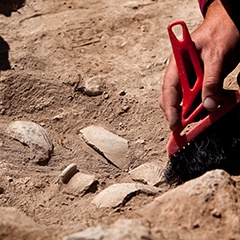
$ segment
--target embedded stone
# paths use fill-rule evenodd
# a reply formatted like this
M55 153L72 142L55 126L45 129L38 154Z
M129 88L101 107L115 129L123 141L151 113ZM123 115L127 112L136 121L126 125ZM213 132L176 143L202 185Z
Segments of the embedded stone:
M129 162L127 159L126 155L128 148L128 141L110 132L102 127L98 126L91 125L91 126L85 128L80 131L85 142L95 150L109 161L119 168L122 169L127 166Z
M131 177L134 181L138 181L148 185L157 186L163 181L163 170L161 164L158 162L147 162L130 171L129 172Z
M104 91L105 88L104 83L102 78L98 76L97 76L90 78L86 80L85 81L84 86L79 89L84 93L82 94L84 94L88 96L96 96L101 95Z
M97 195L95 197L92 202L94 204L99 208L115 208L121 206L122 206L134 196L141 193L150 194L154 195L155 194L160 190L157 188L142 184L138 183L120 183L118 184L114 184L110 186L102 191Z
M29 121L15 121L11 123L10 124L7 129L7 133L13 138L17 140L23 144L28 146L34 154L34 159L32 160L38 164L43 165L47 163L51 157L51 156L53 152L53 144L45 130L39 125L33 122Z
M98 181L95 177L94 175L87 174L79 172L78 172L70 179L66 186L64 186L64 192L71 195L76 196L82 196L89 192L95 192L97 188Z

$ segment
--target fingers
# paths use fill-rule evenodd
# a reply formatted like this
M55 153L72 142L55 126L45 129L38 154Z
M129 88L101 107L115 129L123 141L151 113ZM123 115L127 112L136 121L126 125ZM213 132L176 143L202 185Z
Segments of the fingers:
M213 1L209 6L203 23L196 31L196 36L195 41L199 44L199 48L201 51L201 57L204 64L204 74L202 95L203 105L207 110L212 111L216 110L221 100L223 89L223 81L226 76L236 67L239 62L239 53L240 41L239 32L228 12L226 10L222 3L225 1ZM233 4L228 1L226 1L229 5Z
M221 59L218 58L216 61L214 60L211 61L209 57L208 60L205 61L204 66L204 74L203 85L202 94L203 106L209 111L215 111L218 107L219 104L222 91L222 87L223 83L222 78L222 70L221 72L222 66L221 62L222 63Z
M193 32L192 37L193 41L194 41L204 67L204 76L202 90L202 97L203 105L207 110L212 111L217 109L221 101L223 89L223 79L238 65L240 58L240 36L238 30L222 5L220 1L213 1L211 5L209 5L205 18L202 24ZM172 55L169 64L165 73L162 89L162 94L160 100L160 104L167 118L171 130L176 130L180 119L179 112L181 100L181 89L176 64Z
M171 56L170 59L169 64L165 73L162 89L162 94L160 98L160 105L164 112L169 123L169 126L171 130L175 130L177 128L179 121L179 113L180 97L179 95L181 94L179 80L178 73L175 61L173 56Z

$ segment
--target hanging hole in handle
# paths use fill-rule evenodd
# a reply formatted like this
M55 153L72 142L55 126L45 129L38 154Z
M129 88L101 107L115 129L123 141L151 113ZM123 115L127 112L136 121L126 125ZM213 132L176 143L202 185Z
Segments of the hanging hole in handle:
M176 38L180 41L183 41L183 26L181 24L178 24L171 26L171 29Z

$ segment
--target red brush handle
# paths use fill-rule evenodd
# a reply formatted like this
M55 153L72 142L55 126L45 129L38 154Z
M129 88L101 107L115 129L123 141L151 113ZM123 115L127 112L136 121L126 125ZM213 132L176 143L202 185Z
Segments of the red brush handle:
M169 35L174 55L178 70L182 91L182 95L183 100L182 105L181 121L182 125L181 124L182 131L184 127L191 123L198 113L203 109L203 105L201 103L199 106L190 116L186 117L196 97L202 88L203 78L203 72L196 49L194 42L192 41L186 25L183 21L178 21L169 25L168 28ZM197 78L192 88L190 88L188 74L186 69L187 65L186 58L188 54L189 57L195 72ZM180 40L176 37L172 29L177 25L181 25L182 29L182 39Z
M180 82L182 90L182 107L180 115L181 117L179 127L174 131L172 133L167 146L167 149L169 157L173 155L179 150L181 149L223 115L232 109L235 105L239 103L240 99L238 92L234 91L226 91L226 95L223 101L217 110L211 113L209 112L207 116L198 122L196 124L193 128L189 130L184 134L182 134L183 130L191 123L192 123L204 108L202 102L199 102L198 106L193 110L193 103L201 91L202 87L203 79L203 72L202 68L196 49L194 42L192 41L186 25L183 21L178 21L169 25L168 28L169 35L174 55L178 70ZM187 68L190 62L195 73L196 77L193 87L190 87L190 83ZM177 38L173 31L173 27L179 24L182 28L182 39Z

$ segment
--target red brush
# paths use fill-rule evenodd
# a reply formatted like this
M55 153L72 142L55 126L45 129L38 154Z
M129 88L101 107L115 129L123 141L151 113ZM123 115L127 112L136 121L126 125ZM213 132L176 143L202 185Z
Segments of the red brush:
M168 30L171 43L179 74L180 82L182 90L182 108L180 114L180 123L177 129L171 134L167 147L169 158L180 150L217 120L228 112L240 102L239 92L227 90L226 95L216 111L205 113L205 116L202 120L202 112L204 108L200 98L197 103L197 107L195 106L202 88L203 78L203 71L196 49L194 42L192 41L186 25L183 21L178 21L168 25ZM187 71L188 64L191 64L195 73L196 79L192 87L190 86L192 83L189 78ZM182 39L177 38L173 31L173 27L178 25L182 27ZM194 127L191 128L190 124L195 123ZM190 128L184 133L186 127L190 127ZM201 119L197 123L195 119Z

